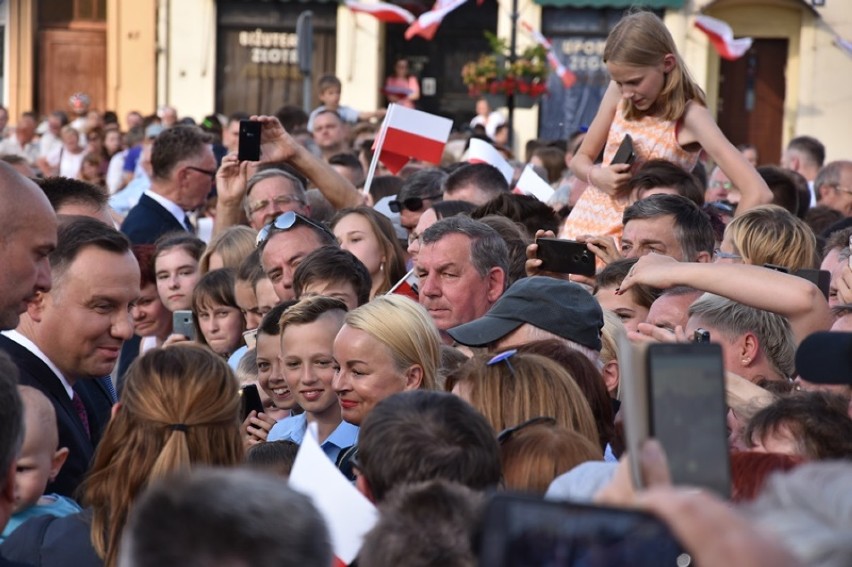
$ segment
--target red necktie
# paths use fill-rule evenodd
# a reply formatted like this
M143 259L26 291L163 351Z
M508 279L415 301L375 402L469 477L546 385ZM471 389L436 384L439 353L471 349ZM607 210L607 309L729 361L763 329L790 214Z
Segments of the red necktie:
M91 438L91 435L88 418L85 406L79 396L75 391L72 397L72 404L79 417L85 431L87 435L87 437Z

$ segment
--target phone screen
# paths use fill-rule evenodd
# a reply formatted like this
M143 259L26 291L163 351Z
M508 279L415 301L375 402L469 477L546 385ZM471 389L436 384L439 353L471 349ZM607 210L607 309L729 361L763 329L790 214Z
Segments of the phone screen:
M608 566L627 565L634 567L649 567L689 565L691 560L671 534L667 526L653 516L639 511L565 502L548 501L523 495L504 494L494 497L486 510L480 550L480 565L492 567Z
M721 346L711 343L655 344L650 346L647 353L648 372L649 434L662 444L668 460L673 483L677 485L691 485L710 489L726 498L730 493L730 471L727 433L724 373Z

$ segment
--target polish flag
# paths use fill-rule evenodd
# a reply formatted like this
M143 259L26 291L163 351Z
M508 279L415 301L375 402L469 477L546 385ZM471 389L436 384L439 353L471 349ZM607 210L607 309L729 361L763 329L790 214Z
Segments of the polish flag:
M576 75L560 61L552 44L547 38L536 29L526 22L520 22L523 28L532 35L533 39L547 50L547 59L552 69L561 80L566 89L572 88L576 81Z
M533 196L543 203L547 203L555 192L548 182L543 179L538 175L530 164L527 164L517 182L515 188L515 192L520 192L521 194Z
M514 169L494 147L494 146L483 140L476 138L471 138L466 160L470 163L485 163L494 166L501 172L508 183L511 184L514 176Z
M419 301L419 277L414 273L414 269L412 269L402 277L386 294L394 294L403 295L415 301Z
M345 567L355 560L360 550L364 537L372 528L378 520L378 513L374 505L361 494L340 472L324 453L316 440L316 424L310 424L298 452L289 477L289 485L294 489L310 497L325 521L330 534L336 567Z
M393 4L383 2L371 3L356 2L352 0L346 0L345 4L352 12L368 14L385 23L404 24L411 24L415 19L413 14L409 11L403 8Z
M721 57L727 60L735 60L741 57L746 53L753 43L753 39L748 37L737 39L733 39L733 32L730 26L726 22L707 16L701 15L696 17L695 26L705 33L709 37L712 44Z
M395 175L411 158L434 164L440 164L452 125L452 120L421 111L411 109L395 104L391 104L386 115L383 127L374 149L379 152L379 160Z
M468 0L439 0L430 11L421 14L413 24L409 26L405 33L405 38L408 40L415 36L419 36L427 40L431 41L444 17L454 10L464 4Z

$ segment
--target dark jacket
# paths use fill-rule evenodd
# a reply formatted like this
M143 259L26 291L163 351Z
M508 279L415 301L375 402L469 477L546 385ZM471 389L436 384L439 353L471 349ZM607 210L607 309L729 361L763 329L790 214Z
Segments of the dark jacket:
M55 493L74 498L74 493L88 470L94 451L110 418L112 402L109 392L100 380L90 379L78 379L73 388L85 406L91 433L91 437L86 434L81 420L60 380L46 364L30 351L7 337L0 335L0 350L7 352L19 371L19 384L36 388L50 400L56 411L60 447L67 447L70 451L67 459L56 479L47 485L47 493Z
M153 244L161 235L171 232L188 230L172 214L156 201L147 195L143 194L137 205L130 210L121 227L121 231L126 235L133 244Z
M35 567L103 567L103 560L98 557L91 543L90 531L91 527L91 510L84 510L83 512L63 517L47 515L35 517L25 522L12 533L0 547L0 554L9 560L25 562Z

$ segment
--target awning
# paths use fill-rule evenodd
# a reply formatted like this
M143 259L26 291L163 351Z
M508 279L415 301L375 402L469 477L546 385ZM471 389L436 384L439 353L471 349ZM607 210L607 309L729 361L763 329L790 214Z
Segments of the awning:
M560 7L583 8L630 8L636 4L635 0L534 0L535 3L544 6ZM654 9L679 9L683 7L685 0L644 0L640 3L644 7Z

